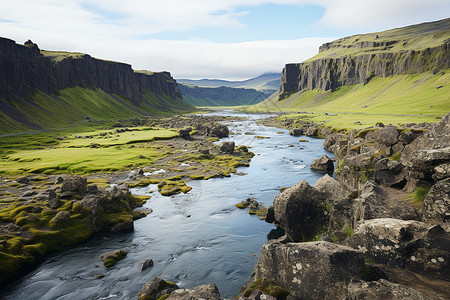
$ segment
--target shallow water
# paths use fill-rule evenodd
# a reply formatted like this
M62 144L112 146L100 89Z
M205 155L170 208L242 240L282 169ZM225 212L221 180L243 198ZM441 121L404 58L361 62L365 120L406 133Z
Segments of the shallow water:
M232 114L238 116L247 116L249 120L226 123L234 135L220 141L232 140L238 145L250 146L255 155L249 167L242 167L237 171L248 174L243 176L233 175L231 177L188 182L193 188L191 192L170 197L164 197L155 192L145 206L153 209L153 213L145 218L135 221L135 232L108 237L100 236L79 246L51 256L34 271L4 291L0 298L9 299L135 299L144 284L156 276L175 282L181 287L191 287L206 283L216 283L223 297L230 298L237 295L240 288L249 277L257 260L261 246L267 242L267 236L274 226L249 215L246 210L236 209L235 204L250 196L270 206L280 187L287 187L304 180L312 184L325 173L310 170L309 163L323 154L332 155L322 148L323 140L306 137L291 137L286 130L257 125L256 120L268 116ZM128 256L109 269L104 268L98 257L101 253L122 248L128 252ZM147 194L158 189L155 185L131 190L136 194ZM154 267L141 272L140 263L146 259L153 259ZM96 279L97 274L104 274L104 278ZM299 142L300 138L308 139L310 142ZM254 136L270 137L266 139L259 139ZM255 135L244 135L248 131Z

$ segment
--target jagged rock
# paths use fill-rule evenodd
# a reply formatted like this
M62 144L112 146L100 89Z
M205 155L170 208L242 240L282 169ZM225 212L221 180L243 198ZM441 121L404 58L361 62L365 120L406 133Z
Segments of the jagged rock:
M405 176L406 175L402 173L404 166L397 161L388 159L389 158L384 158L375 163L374 168L374 176L375 182L382 185L394 187L403 188L406 183Z
M55 181L55 184L60 184L64 182L64 178L60 176L58 176Z
M228 142L223 142L220 146L221 151L225 153L233 153L235 148L235 143L231 141L226 141Z
M442 180L450 177L450 163L446 163L439 165L434 168L434 173L432 176L432 178L436 181Z
M318 180L316 182L313 186L315 189L325 194L328 197L326 198L330 199L332 203L334 199L343 198L349 195L351 193L350 192L347 187L338 181L327 174L323 176Z
M190 300L195 299L216 300L220 300L222 299L217 288L215 284L205 284L189 289L177 289L170 293L169 297L165 299L172 300Z
M278 242L270 242L262 247L260 256L248 285L249 285L258 278L265 278L276 281L278 285L292 292L293 295L301 299L339 299L346 294L346 288L352 278L362 278L364 271L364 259L362 253L348 247L327 242L318 242L294 243L282 244Z
M371 137L376 141L381 144L383 144L388 147L392 146L398 142L399 133L398 132L397 128L394 126L387 126L375 131L374 131Z
M71 216L70 212L66 211L59 211L54 218L49 221L49 224L51 228L60 229L67 225L67 224L70 220L70 216Z
M316 170L333 171L334 169L334 162L326 155L324 155L319 158L315 160L310 164L311 168Z
M289 131L289 135L295 136L299 136L303 135L303 129L298 128L294 128Z
M227 126L219 124L220 125L216 125L211 128L208 135L212 137L216 137L221 138L230 136L229 135L229 130L227 127Z
M325 195L312 187L305 181L302 181L279 194L274 200L274 208L275 224L283 228L291 241L298 242L310 239L325 227L328 221L328 217L325 205Z
M152 259L148 260L144 260L141 264L140 267L141 271L143 271L149 268L153 267L154 263Z
M170 295L174 290L179 289L177 285L171 282L169 282L157 277L155 277L150 281L146 284L144 286L139 294L138 299L141 300L156 300L160 298L165 295Z
M379 279L381 280L368 282L359 280L352 280L348 286L347 294L345 300L413 300L432 300L433 298L428 297L428 296L417 291L410 287L404 285L393 283L383 279Z
M48 204L50 208L55 209L59 208L63 203L62 201L56 198L53 197L48 199Z
M265 220L268 223L273 223L275 220L275 215L274 208L273 206L269 206L267 212L267 214Z
M411 131L404 131L399 135L398 140L404 144L405 145L409 144L416 138L415 134Z

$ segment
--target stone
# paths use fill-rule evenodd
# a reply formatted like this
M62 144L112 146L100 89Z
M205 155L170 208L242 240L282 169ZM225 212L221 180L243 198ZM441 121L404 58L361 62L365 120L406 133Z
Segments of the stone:
M404 144L405 145L410 144L416 137L412 131L404 131L399 135L398 140Z
M179 136L184 139L188 139L187 140L191 139L190 133L192 130L192 128L187 128L185 129L180 129L178 132Z
M289 135L295 136L299 136L303 135L303 129L298 128L294 128L289 131Z
M249 286L259 278L266 278L269 280L274 280L278 285L287 290L300 299L339 299L345 295L347 291L347 286L350 282L352 278L362 278L364 271L364 258L361 252L342 245L321 241L317 242L295 243L283 244L279 242L270 242L262 247L258 261L254 269L251 279L247 285Z
M432 300L433 298L428 297L428 296L417 291L410 287L403 285L390 282L384 279L381 279L377 281L372 281L368 282L359 280L352 280L348 286L347 294L344 300L413 300Z
M165 295L170 295L174 290L178 289L178 286L172 282L166 281L160 278L156 277L150 281L146 284L144 286L138 296L138 300L156 300Z
M450 177L450 163L445 163L434 167L434 173L432 176L433 180L437 181L445 179Z
M450 178L437 182L430 190L424 200L423 207L423 216L424 220L433 224L440 224L446 231L450 231Z
M402 171L403 171L404 167L400 162L386 158L383 158L375 163L374 168L374 178L376 183L386 186L402 188L405 186L406 182L405 175Z
M325 227L328 222L328 218L326 210L325 199L325 195L312 187L305 181L302 181L279 194L274 200L274 211L275 225L279 225L283 229L290 240L294 242L299 242L310 239Z
M59 211L54 218L49 221L49 225L51 228L60 229L66 226L67 224L70 220L70 216L71 216L70 212L66 211Z
M274 208L273 206L269 206L267 212L267 214L265 220L268 223L273 223L275 220L275 215Z
M205 284L189 289L177 289L171 292L167 300L190 300L195 299L216 300L221 300L222 298L219 293L217 286L214 284Z
M113 265L117 263L117 261L124 259L127 255L127 252L121 249L117 250L115 250L111 252L107 252L100 255L100 258L103 262L104 266L108 268L113 266Z
M63 202L60 200L56 198L49 198L48 200L48 204L50 208L55 209L60 208L58 207L62 206Z
M227 127L227 126L219 124L220 125L216 125L211 128L208 135L212 137L216 137L221 138L230 136L229 135L229 130Z
M380 129L373 132L372 137L374 140L388 147L389 147L397 143L398 141L399 134L397 128L394 126L388 126L380 128Z
M141 263L140 267L141 271L143 271L149 268L153 267L154 263L152 259L148 259L150 260L145 260Z
M30 179L28 176L24 176L26 177L22 177L18 179L17 178L17 182L23 184L29 184L31 180Z
M330 202L333 202L333 199L343 198L349 195L351 193L350 192L345 185L333 178L327 174L323 176L318 180L316 182L313 186L315 189L323 193L327 196L327 198L331 200Z
M220 146L221 151L225 153L229 153L230 154L234 152L235 147L235 143L231 141L226 141L228 142L223 142Z
M55 181L55 184L60 184L64 182L64 178L60 176L58 176Z
M315 160L310 164L311 168L316 170L333 171L334 169L334 162L326 155L324 155L319 158Z
M61 187L60 193L61 197L65 198L67 197L71 197L74 195L84 195L87 193L88 189L87 179L80 176L75 176L65 179Z

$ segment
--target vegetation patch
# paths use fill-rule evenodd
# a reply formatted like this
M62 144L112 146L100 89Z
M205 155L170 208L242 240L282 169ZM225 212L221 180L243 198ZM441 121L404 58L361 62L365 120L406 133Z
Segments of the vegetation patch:
M285 289L279 286L275 281L267 279L268 278L259 278L247 289L243 292L244 297L249 297L255 290L259 290L266 294L274 297L278 300L285 300L291 293Z
M414 202L419 203L423 203L424 200L428 194L430 189L427 187L416 187L412 194L410 196L413 200Z

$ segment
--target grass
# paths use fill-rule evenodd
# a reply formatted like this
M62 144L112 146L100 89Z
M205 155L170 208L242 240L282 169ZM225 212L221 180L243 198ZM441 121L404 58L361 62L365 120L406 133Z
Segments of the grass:
M141 165L148 165L166 154L163 147L156 147L150 142L160 139L169 139L178 136L177 132L165 129L156 129L144 127L136 127L132 131L117 133L111 130L97 130L76 134L64 132L46 133L35 135L29 135L5 137L0 140L0 174L41 173L58 173L62 172L79 173L86 173L116 171ZM64 140L57 140L56 136L65 135ZM75 138L78 136L88 136L93 138Z
M424 200L428 194L430 189L426 187L417 187L413 192L411 195L412 198L415 203L423 203Z

